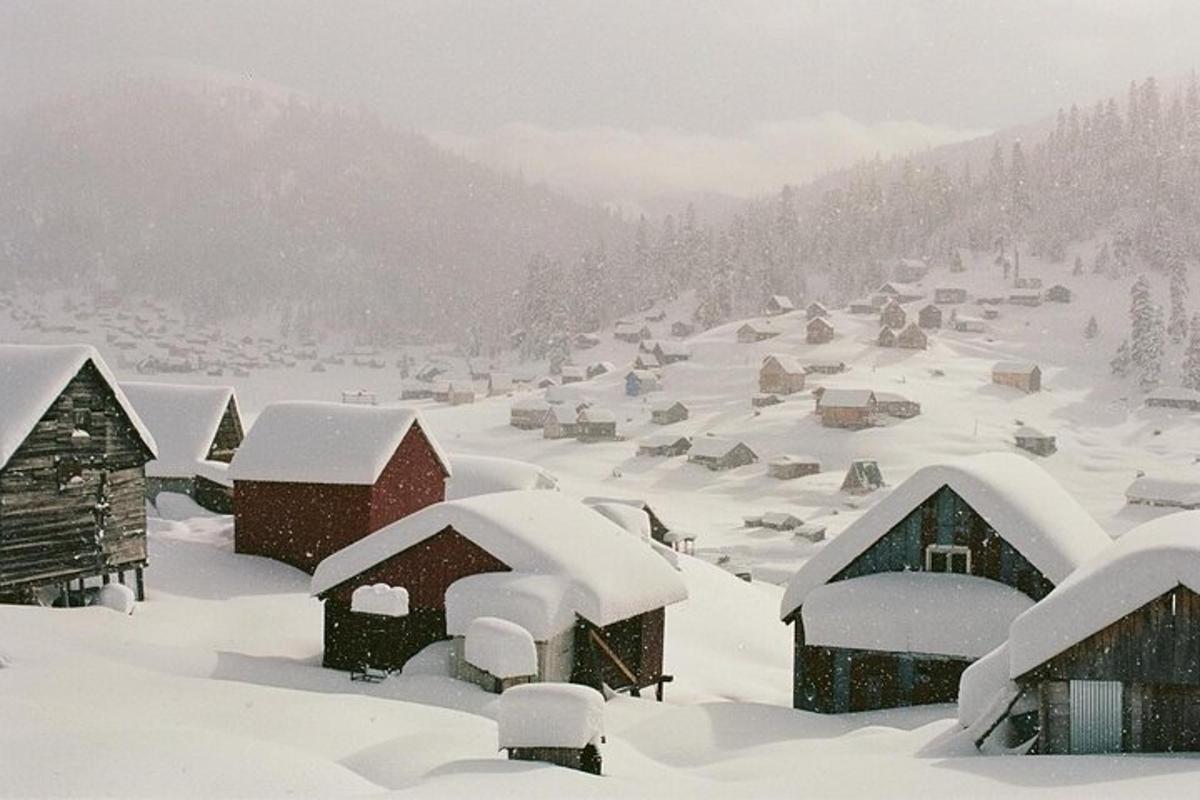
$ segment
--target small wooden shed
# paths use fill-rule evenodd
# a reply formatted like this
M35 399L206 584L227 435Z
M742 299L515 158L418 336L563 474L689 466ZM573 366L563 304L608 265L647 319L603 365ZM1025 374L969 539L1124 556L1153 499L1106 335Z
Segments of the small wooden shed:
M942 325L943 317L942 310L936 305L932 304L928 304L922 307L918 313L918 323L921 328L926 329L939 329Z
M578 412L572 405L551 405L544 417L543 430L543 438L553 440L571 438L576 438L580 430L580 426Z
M626 374L625 383L625 392L627 396L634 397L661 390L659 376L652 371L635 369Z
M768 476L781 480L792 480L820 473L821 469L820 461L814 457L788 454L780 456L768 462Z
M807 320L811 321L817 318L826 318L830 315L827 307L820 302L814 301L807 306L805 311Z
M657 403L651 407L651 422L660 425L674 424L688 419L689 411L686 405L676 400Z
M992 375L993 383L1018 389L1027 393L1032 393L1040 391L1042 374L1039 366L1031 362L1000 362L993 366Z
M615 414L607 409L588 407L581 410L578 415L578 423L577 438L581 441L586 442L617 441L617 424Z
M685 345L677 342L665 341L661 340L657 342L653 352L661 365L668 365L689 360L691 355L689 348Z
M745 323L737 329L736 335L738 343L754 343L767 340L779 335L780 331L768 320L759 320Z
M521 430L542 430L545 424L545 417L551 406L543 398L532 395L527 395L514 400L510 407L510 425Z
M835 331L833 326L826 317L822 316L811 318L806 325L806 344L815 345L827 343L833 340Z
M791 394L803 390L805 386L806 374L804 367L797 358L784 354L769 354L763 360L759 373L759 390L764 393L783 394Z
M897 330L904 328L907 323L907 314L902 306L893 298L885 304L880 313L880 325L886 328Z
M851 463L841 486L841 491L851 494L867 494L885 486L881 471L876 461L872 460L856 460Z
M948 287L940 287L935 289L934 294L934 302L937 304L952 305L966 303L968 298L966 289L962 288Z
M900 419L907 419L920 415L921 407L919 403L897 393L895 392L875 392L877 412Z
M720 471L732 469L756 462L758 458L754 451L742 441L712 436L703 436L693 439L692 446L688 454L688 461L701 465L712 471Z
M874 425L878 411L875 393L868 389L835 389L831 388L822 391L816 395L816 410L824 427L855 429L867 428Z
M769 296L765 306L764 313L771 316L789 313L795 310L795 306L790 298L784 295L777 295Z
M1031 426L1020 426L1014 434L1015 443L1018 448L1037 455L1046 456L1054 454L1057 449L1055 436L1046 434Z
M691 449L691 439L683 435L664 433L651 435L643 438L638 442L637 454L641 456L656 457L673 457L686 454Z

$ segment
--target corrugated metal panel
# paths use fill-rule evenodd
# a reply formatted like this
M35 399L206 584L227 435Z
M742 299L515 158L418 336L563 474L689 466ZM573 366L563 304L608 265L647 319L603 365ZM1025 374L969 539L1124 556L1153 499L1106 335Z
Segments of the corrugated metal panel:
M1070 681L1070 752L1079 754L1120 752L1122 743L1122 683L1114 681L1074 681Z

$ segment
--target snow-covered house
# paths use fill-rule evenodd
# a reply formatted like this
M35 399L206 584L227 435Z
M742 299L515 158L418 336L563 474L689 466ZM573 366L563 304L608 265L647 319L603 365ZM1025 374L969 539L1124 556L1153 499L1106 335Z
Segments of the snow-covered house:
M446 481L446 500L455 500L478 495L511 491L558 490L558 478L540 466L527 462L503 457L459 454L449 456L452 476Z
M790 394L804 390L806 374L804 366L796 357L785 354L769 354L764 358L759 371L759 390L764 393L781 394Z
M647 353L641 352L637 354L633 363L633 368L637 370L657 370L663 365L653 352Z
M1190 509L1200 509L1200 481L1172 478L1161 478L1143 475L1136 478L1124 492L1128 504L1169 508Z
M591 379L606 374L615 370L615 366L612 362L606 361L597 361L586 366L586 378Z
M629 322L618 322L614 329L614 338L621 341L637 343L643 340L652 338L653 334L648 326Z
M543 435L545 439L556 439L577 438L580 428L577 409L568 405L555 405L550 407L544 418Z
M1031 426L1023 425L1017 429L1014 435L1015 445L1019 448L1038 455L1045 456L1053 455L1057 449L1055 436L1046 434Z
M561 367L560 375L561 383L565 385L582 382L588 379L586 367L582 365L566 364Z
M828 388L816 394L816 410L824 427L856 429L865 428L874 425L878 411L875 393L868 389L854 389Z
M400 400L404 401L409 400L432 399L433 395L434 387L432 383L416 379L405 379L401 384Z
M899 330L905 327L907 323L907 313L897 300L893 298L887 301L880 313L880 325L885 328L890 328L894 330Z
M795 306L790 298L784 295L771 295L767 301L764 310L764 314L771 316L789 313L795 310Z
M712 436L703 436L694 439L688 455L689 462L699 464L713 471L728 470L756 462L758 458L754 451L742 441Z
M737 329L736 334L738 343L754 343L766 340L779 335L781 331L768 320L754 320L745 323Z
M917 323L910 323L896 335L895 344L897 347L905 349L926 349L928 346L928 336Z
M124 584L126 573L132 570L139 600L143 595L143 570L147 562L145 502L145 464L157 456L155 439L95 349L84 345L50 346L0 345L0 602L84 604L89 579L94 588L114 576Z
M1200 411L1200 391L1181 387L1161 387L1151 392L1146 399L1146 406L1153 408L1167 408L1183 410L1191 412Z
M893 266L892 275L894 280L903 283L914 283L923 280L929 271L929 267L924 261L908 258L902 258Z
M807 320L811 321L817 318L827 318L829 315L829 310L825 305L815 300L807 306L805 310Z
M695 324L680 320L672 323L670 330L671 335L678 338L684 338L692 336L695 331Z
M992 453L923 468L877 503L805 563L788 584L781 607L782 620L795 625L794 706L807 710L834 713L955 700L960 676L967 665L994 649L1007 638L1009 625L1087 560L1110 546L1110 539L1084 510L1041 468L1014 453Z
M676 342L661 340L657 342L653 352L663 366L689 360L691 356L690 350L686 345Z
M858 459L851 462L840 488L842 492L858 495L868 494L885 486L882 473L876 460Z
M669 425L689 419L689 410L686 405L677 400L657 403L651 406L651 422L658 425Z
M895 418L906 419L918 416L921 412L921 407L919 403L897 393L880 391L875 393L876 401L876 408L878 412Z
M1056 284L1045 290L1044 297L1047 302L1068 303L1072 302L1072 293L1069 288L1061 284Z
M610 410L588 406L580 411L577 419L578 423L577 438L581 441L589 442L612 441L617 440L617 423L615 414Z
M966 289L953 287L940 287L934 289L934 303L949 305L966 303L968 298Z
M659 377L654 371L635 369L627 373L625 377L625 392L627 396L634 397L660 390L661 386Z
M893 348L897 346L897 334L895 330L886 326L880 328L875 340L875 344L880 347L889 348Z
M229 477L228 465L245 435L233 387L127 382L120 386L154 437L157 447L157 458L146 464L146 496L152 503L162 491L186 494L203 507L219 513L233 513L232 482Z
M792 480L820 473L821 469L820 461L814 457L797 455L783 455L771 460L768 464L768 476L774 478L782 480Z
M835 331L833 326L825 316L818 316L809 320L806 325L806 344L815 345L827 343L833 340Z
M325 557L397 520L444 499L446 481L452 470L449 459L428 433L417 412L400 407L370 407L311 402L285 402L268 405L257 418L231 463L230 472L234 482L235 552L270 557L309 572Z
M1012 387L1028 393L1040 392L1042 374L1039 366L1031 362L1000 362L994 365L992 372L992 380L994 384Z
M435 504L382 529L323 560L313 575L311 593L325 602L325 667L350 670L365 666L398 671L411 656L435 641L454 639L452 662L465 657L463 640L472 622L480 617L496 617L525 628L536 642L538 679L637 691L664 681L663 638L666 607L687 598L686 587L674 568L647 544L588 507L557 492L534 491L492 494ZM352 611L350 600L357 587L381 583L408 590L408 615L382 619Z
M942 327L943 315L939 306L932 304L927 304L918 311L918 325L924 329L937 329Z
M1038 292L1015 292L1010 294L1008 298L1008 304L1031 307L1036 307L1042 305L1042 295Z
M638 448L637 452L639 456L664 457L672 457L686 454L691 447L691 439L687 436L679 434L662 433L643 437L638 443Z
M1168 515L1135 528L1085 562L1038 603L1011 621L1006 643L963 676L964 701L959 717L982 741L986 734L1001 738L1001 746L1026 745L1031 730L1036 736L1034 751L1040 754L1086 754L1124 752L1194 752L1200 750L1200 627L1194 622L1200 618L1200 511Z
M510 407L510 426L525 430L541 430L544 426L545 418L550 406L543 398L532 395L527 395L514 400Z

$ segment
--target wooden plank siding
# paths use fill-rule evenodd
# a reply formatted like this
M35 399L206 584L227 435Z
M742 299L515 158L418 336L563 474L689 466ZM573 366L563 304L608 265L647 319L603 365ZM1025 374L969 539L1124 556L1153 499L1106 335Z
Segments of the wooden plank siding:
M33 589L146 564L144 464L151 456L98 370L88 362L70 382L0 472L0 598L29 601ZM77 428L89 431L87 437L73 435Z
M237 407L236 398L231 396L206 457L209 460L230 463L237 449L244 438L244 431Z

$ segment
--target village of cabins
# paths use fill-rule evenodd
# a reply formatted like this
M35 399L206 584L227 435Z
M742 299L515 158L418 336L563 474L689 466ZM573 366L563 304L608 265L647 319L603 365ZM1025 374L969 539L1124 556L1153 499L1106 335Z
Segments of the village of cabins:
M661 702L673 677L663 649L671 608L689 596L677 562L694 552L696 535L672 526L650 502L634 497L569 497L542 468L498 457L448 455L414 409L349 394L341 402L278 402L267 405L246 431L232 387L120 381L90 346L2 345L0 349L0 602L69 608L118 600L143 601L154 581L147 545L146 502L174 492L215 513L232 515L235 553L274 559L311 575L311 596L324 607L324 666L360 681L383 681L431 643L450 641L453 676L505 697L510 757L537 759L597 773L601 767L596 730L571 743L543 741L531 731L530 715L595 716L604 692L650 693ZM1056 453L1055 438L1021 423L1012 429L1012 449L928 464L895 487L828 543L824 528L775 509L745 519L746 526L788 531L820 546L787 583L779 617L794 633L793 706L823 715L957 701L961 725L980 749L1029 754L1200 751L1200 510L1200 485L1141 475L1127 488L1127 502L1181 509L1113 540L1037 462ZM670 429L689 418L688 402L669 395L668 365L689 359L690 323L671 325L674 341L654 340L647 324L625 320L613 336L639 345L623 381L628 397L645 397L652 421L664 430L635 443L640 458L681 458L711 472L754 467L760 456L737 436L675 435ZM844 362L803 361L781 348L762 357L749 405L757 410L805 396L823 427L853 431L900 423L922 413L918 402L869 386L825 388L819 381L848 371ZM569 390L616 367L611 363L557 364L555 377L512 399L510 425L552 439L621 442L618 416ZM894 281L848 311L879 315L878 347L924 348L937 328L977 322L944 310L967 302L965 290L937 289L933 302L911 311L915 298ZM738 343L764 342L780 335L781 318L799 318L807 344L822 345L837 336L828 309L817 301L798 309L787 297L772 297L761 318L735 330ZM1041 392L1043 371L1033 362L1000 362L979 379L1011 392ZM844 494L865 497L885 486L883 464L861 457L845 464ZM438 384L430 369L402 388L401 401L432 398L455 404L473 400L472 391ZM764 472L781 481L800 481L824 470L816 457L790 453L769 459ZM1200 393L1170 388L1151 394L1148 406L1200 411ZM514 394L510 376L488 375L489 393ZM1046 291L1048 302L1070 302L1070 293Z

